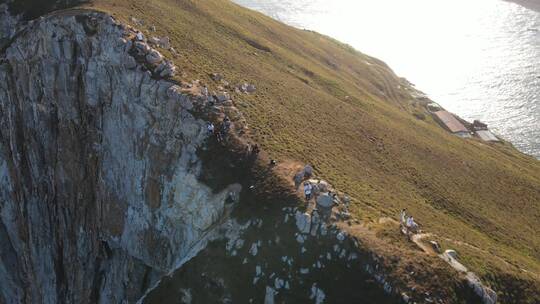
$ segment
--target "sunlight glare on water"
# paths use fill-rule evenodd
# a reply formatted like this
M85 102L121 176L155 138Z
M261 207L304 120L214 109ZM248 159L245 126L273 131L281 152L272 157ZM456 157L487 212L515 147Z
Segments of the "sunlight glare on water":
M468 120L479 119L489 124L494 132L513 143L520 150L540 158L540 13L509 2L498 0L456 0L452 1L428 0L234 0L239 4L258 10L274 18L294 26L317 31L347 43L365 53L384 60L399 75L407 78L433 99L449 110Z

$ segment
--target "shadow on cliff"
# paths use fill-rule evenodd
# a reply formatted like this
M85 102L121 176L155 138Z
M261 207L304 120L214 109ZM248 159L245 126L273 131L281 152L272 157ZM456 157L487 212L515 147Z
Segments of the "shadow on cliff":
M207 141L205 147L198 150L198 156L201 160L202 166L202 172L199 179L211 188L217 193L233 183L240 183L242 187L239 204L233 211L233 216L241 221L247 220L255 214L262 212L268 215L274 211L279 212L283 206L297 206L300 202L299 198L282 177L276 173L266 153L262 152L256 156L249 155L246 148L251 144L244 138L233 136L226 142L219 142L211 136Z
M15 15L23 14L23 18L26 20L31 20L39 17L53 11L73 7L85 3L89 3L89 0L0 0L0 4L7 3L9 7L11 13Z

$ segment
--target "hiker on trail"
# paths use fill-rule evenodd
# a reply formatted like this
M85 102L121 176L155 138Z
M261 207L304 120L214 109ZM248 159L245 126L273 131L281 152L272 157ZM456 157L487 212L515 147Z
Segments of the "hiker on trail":
M406 226L409 228L411 228L413 224L414 220L415 219L411 216L409 216L408 218L407 216L406 222Z
M221 141L225 140L227 136L228 132L228 130L224 123L222 123L218 131L217 130L218 135L221 139Z
M400 211L400 229L402 233L408 236L410 236L411 231L413 234L414 232L412 227L417 224L415 224L413 219L412 216L408 217L405 208Z
M237 198L235 193L233 192L229 192L229 193L225 201L226 204L231 204L237 201Z
M416 234L418 227L417 223L415 223L414 218L411 216L410 215L407 219L406 224L406 228L407 226L408 230Z
M224 120L223 121L223 126L226 131L230 130L231 122L228 116L225 116Z
M226 138L230 129L231 123L230 119L226 116L224 119L220 129L220 134L222 138L222 140Z
M223 141L223 137L222 132L218 130L214 130L214 134L216 138L217 142L221 143Z
M406 209L402 209L400 213L400 223L402 226L406 226L406 219L407 221L406 214Z
M305 182L304 185L304 191L306 200L309 201L311 198L312 191L312 187L311 183Z
M207 130L210 135L214 134L215 126L210 122L208 122L207 125Z
M251 152L252 157L256 158L258 155L260 151L258 144L256 144L252 147Z
M270 161L270 166L272 167L276 165L277 164L276 160L272 159Z

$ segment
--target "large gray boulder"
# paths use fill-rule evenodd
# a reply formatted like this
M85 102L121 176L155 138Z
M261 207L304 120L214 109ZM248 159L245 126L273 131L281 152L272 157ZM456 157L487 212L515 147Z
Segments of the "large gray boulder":
M163 56L156 50L150 50L146 56L146 61L150 64L156 64L160 63L163 59Z
M159 47L163 48L164 49L170 49L171 45L170 42L170 38L168 36L164 36L164 37L159 38L159 44L158 42Z
M321 193L317 198L316 202L318 206L322 207L323 208L331 208L333 205L334 201L332 196L327 193Z
M164 60L155 68L154 73L158 75L163 78L167 78L174 77L176 74L177 69L173 62L168 60Z
M219 103L220 102L224 102L230 100L230 97L228 93L226 92L222 92L220 93L215 96Z
M136 51L139 56L144 56L150 52L151 48L147 43L141 41L137 41L134 43L135 49Z
M254 93L256 91L256 87L254 85L250 84L246 87L247 94L248 93Z
M149 39L148 38L148 43L154 45L154 46L158 46L160 41L161 40L157 37L154 36L152 37Z
M444 254L453 259L457 259L458 257L457 252L455 250L449 249L447 250L445 250Z
M497 301L497 296L495 292L491 289L483 285L479 278L473 273L469 272L466 276L467 281L469 285L474 291L482 300L483 304L495 304Z
M297 212L295 215L297 229L302 233L306 234L310 232L311 224L311 217L309 214L305 213Z

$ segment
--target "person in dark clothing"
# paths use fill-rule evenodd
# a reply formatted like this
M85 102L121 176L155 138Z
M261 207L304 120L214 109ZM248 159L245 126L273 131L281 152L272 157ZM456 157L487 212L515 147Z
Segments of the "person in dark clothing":
M219 129L220 137L221 137L221 141L226 140L231 126L231 122L229 118L226 115Z
M217 142L221 143L223 140L223 138L221 130L215 129L214 134L216 138Z
M229 130L231 125L231 121L230 120L226 115L223 121L223 128L227 133Z
M256 144L252 147L251 154L254 158L255 157L259 154L260 150L258 145Z
M207 122L207 130L209 134L214 134L215 129L214 125L210 122Z

